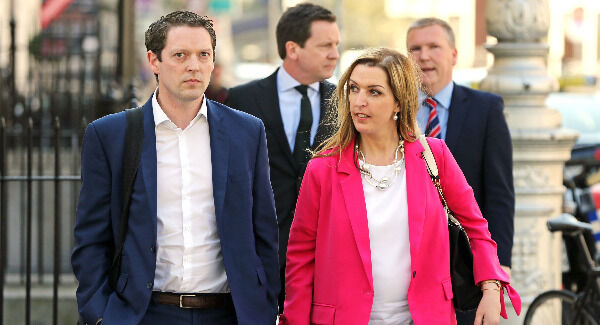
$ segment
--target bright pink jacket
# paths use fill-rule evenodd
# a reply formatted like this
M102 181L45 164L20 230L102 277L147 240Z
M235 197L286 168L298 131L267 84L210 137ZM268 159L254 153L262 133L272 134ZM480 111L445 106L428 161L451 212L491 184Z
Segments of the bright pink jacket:
M299 195L295 215L290 234L287 255L285 308L280 320L281 325L334 324L368 324L374 294L367 214L360 172L355 165L354 143L350 143L339 155L312 159L307 167ZM415 324L456 324L449 267L449 251L447 221L437 192L427 172L425 162L421 156L423 146L418 141L410 143L405 141L405 153L411 268L412 277L408 292L408 305ZM472 192L457 164L443 141L427 138L437 162L443 190L448 203L468 233L474 257L474 273L476 282L488 279L497 279L502 281L512 301L516 311L520 313L520 297L508 284L508 277L500 267L496 251L496 243L491 239L486 220L482 216ZM507 316L501 297L503 317Z

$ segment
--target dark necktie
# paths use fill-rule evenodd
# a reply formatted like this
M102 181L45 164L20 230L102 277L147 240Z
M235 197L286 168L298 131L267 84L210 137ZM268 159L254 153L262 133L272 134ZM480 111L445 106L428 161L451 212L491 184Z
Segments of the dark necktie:
M437 111L437 102L433 98L429 97L424 100L423 104L430 108L430 113L428 117L427 125L425 129L425 135L429 137L441 138L441 127L438 116Z
M310 137L312 122L312 113L311 104L307 94L308 85L300 85L295 87L296 90L302 94L301 103L300 120L296 134L293 155L301 172L303 171L309 159L309 154L306 150L310 148Z

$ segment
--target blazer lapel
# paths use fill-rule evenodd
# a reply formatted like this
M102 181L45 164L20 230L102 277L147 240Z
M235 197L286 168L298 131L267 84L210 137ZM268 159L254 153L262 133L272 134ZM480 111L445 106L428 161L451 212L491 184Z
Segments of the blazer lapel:
M259 86L261 89L260 94L257 98L263 122L267 130L272 133L272 138L277 140L289 162L294 167L296 163L294 159L284 130L281 113L279 105L277 83L276 78L278 69L268 77L260 81Z
M445 140L449 148L454 148L458 143L458 138L461 131L463 123L467 116L467 106L464 102L468 99L465 95L461 86L455 84L453 91L450 105L449 110L449 114L447 126L446 138Z
M351 142L343 151L338 167L339 178L347 214L349 218L356 243L362 262L365 273L373 290L372 264L371 260L369 232L366 206L360 173L354 165L354 142Z
M207 99L207 105L210 140L211 158L212 171L213 193L215 208L215 213L219 228L222 221L220 217L222 215L226 189L229 154L229 140L226 131L227 126L224 120L224 117L220 107Z
M156 225L157 215L157 161L156 144L155 125L152 104L152 96L144 105L142 108L144 113L144 133L142 145L142 150L140 162L140 167L139 171L141 171L146 191L147 201L149 203L152 214L152 220Z
M422 145L417 141L413 142L405 142L405 157L406 179L409 232L409 236L411 260L415 259L419 250L426 212L427 200L427 187L431 182L425 166L425 162L421 155L424 149Z

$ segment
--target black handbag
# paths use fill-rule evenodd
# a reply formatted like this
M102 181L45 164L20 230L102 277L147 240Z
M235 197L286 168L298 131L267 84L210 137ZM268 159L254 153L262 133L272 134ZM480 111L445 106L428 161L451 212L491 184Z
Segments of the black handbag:
M468 236L465 230L449 208L445 199L440 183L437 165L433 154L424 136L420 136L419 140L425 149L422 156L426 163L427 169L433 183L437 189L447 218L448 225L450 253L450 268L453 299L455 310L463 311L476 310L482 297L482 291L475 283L473 272L473 256Z
M121 261L124 242L128 227L129 211L129 207L133 186L141 156L144 129L143 124L144 115L141 107L125 109L127 123L125 145L123 157L123 181L122 185L123 193L123 204L121 212L118 241L115 250L112 263L109 272L109 284L112 289L116 291L116 287L121 267Z

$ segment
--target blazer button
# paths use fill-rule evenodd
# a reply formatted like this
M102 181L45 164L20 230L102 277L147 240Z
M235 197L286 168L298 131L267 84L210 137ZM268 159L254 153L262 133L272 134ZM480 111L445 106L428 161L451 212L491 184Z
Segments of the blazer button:
M151 252L154 253L155 253L156 250L155 245L152 245L150 248Z
M153 283L152 282L148 282L147 284L147 288L150 289L154 288L153 287Z
M413 271L412 276L414 279L416 276L416 271Z

